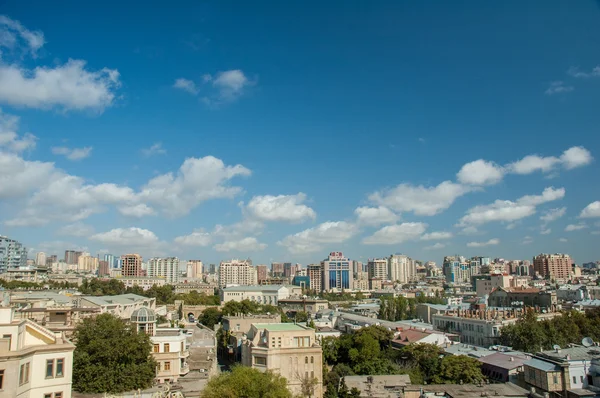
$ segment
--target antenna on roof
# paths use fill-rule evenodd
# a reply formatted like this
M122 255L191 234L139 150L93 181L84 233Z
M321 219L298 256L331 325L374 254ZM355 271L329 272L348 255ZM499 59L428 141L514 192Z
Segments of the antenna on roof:
M560 352L558 351L562 348L558 345L553 345L553 349L557 352Z
M588 347L593 346L594 344L594 342L592 338L590 337L584 337L581 342L583 346Z

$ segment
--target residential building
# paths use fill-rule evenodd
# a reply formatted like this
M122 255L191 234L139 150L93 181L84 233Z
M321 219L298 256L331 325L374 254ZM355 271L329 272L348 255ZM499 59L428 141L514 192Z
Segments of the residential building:
M216 265L214 264L210 264L209 267L209 274L214 275L212 274L216 274Z
M129 319L135 310L143 307L155 310L156 308L156 298L149 298L129 293L127 294L108 296L76 296L72 297L73 306L79 308L99 308L101 313L109 313L123 319Z
M19 242L4 236L0 235L0 274L5 273L10 268L25 266L27 265L27 249Z
M405 388L411 385L410 377L406 374L400 375L382 375L364 376L360 375L346 376L344 379L347 387L350 391L355 388L360 391L360 397L372 397L389 398L404 397L404 394L401 395ZM423 398L427 396L423 394L410 398Z
M482 372L485 377L495 382L506 383L508 382L517 383L519 374L523 373L524 365L525 362L532 358L528 355L517 353L509 353L498 352L485 356L477 359L482 363Z
M367 264L368 274L369 279L377 278L383 280L388 280L388 260L385 258L376 258L374 259L369 259Z
M261 304L278 305L279 300L288 298L290 295L290 287L279 285L255 285L253 286L234 286L221 288L220 292L221 298L221 302L225 303L229 301L236 301L240 302L244 300L249 300Z
M350 290L353 285L353 277L350 260L344 256L342 252L331 252L327 258L321 262L322 276L322 290L327 292L332 291Z
M413 329L404 329L400 330L398 335L391 341L391 346L394 348L400 349L406 346L414 343L417 344L434 344L440 347L444 347L452 344L451 335L442 332L436 331L412 328Z
M247 336L247 340L242 343L242 365L256 368L262 371L270 370L279 374L287 379L289 388L294 395L307 395L302 390L302 385L311 380L315 382L311 396L315 398L321 398L323 394L323 371L322 348L317 342L314 329L291 323L253 323Z
M98 276L102 277L109 276L110 274L110 269L109 264L108 262L104 260L100 260L99 262L98 271Z
M490 293L488 300L488 305L491 307L521 307L525 306L530 307L537 307L547 309L553 312L555 309L557 302L556 291L542 291L537 288L529 288L523 287L519 288L499 287Z
M284 264L282 263L272 263L271 266L271 276L276 277L283 277L284 275Z
M287 278L291 278L295 273L295 266L293 267L292 263L288 263L283 263L283 276ZM294 273L293 271L294 268Z
M275 314L248 314L250 315L241 314L238 316L224 316L221 321L223 330L229 333L230 337L228 343L227 353L230 359L239 362L241 361L241 343L250 330L253 323L281 323L281 315L277 313Z
M203 274L203 262L200 260L188 260L186 267L186 274L187 278L201 278Z
M47 258L46 253L42 252L39 252L36 254L35 265L40 266L46 266Z
M568 254L542 254L535 256L533 260L534 271L542 277L552 279L562 279L566 280L570 278L573 260L571 258Z
M443 264L443 271L447 283L451 284L470 283L472 276L479 272L479 263L468 261L463 256L445 256Z
M256 266L257 274L257 283L260 284L265 283L263 282L267 280L268 272L267 265L258 265Z
M78 252L71 250L66 250L65 252L64 261L68 264L72 265L76 265L79 255L80 252Z
M99 265L99 259L90 255L89 253L81 253L77 258L77 271L94 273L98 271Z
M397 281L403 284L407 283L415 279L416 277L417 270L415 261L409 257L405 255L399 254L393 254L388 259L388 278L392 281Z
M29 398L29 397L70 398L71 394L74 344L64 338L61 333L55 333L27 319L15 319L13 309L9 307L0 307L0 395L4 397Z
M218 270L219 276L219 287L225 287L229 285L243 285L248 286L257 284L257 273L256 268L252 266L248 260L242 260L234 259L227 262L221 262Z
M167 284L174 284L178 283L180 274L179 269L179 259L176 257L158 258L153 258L149 259L148 264L147 273L148 277L155 278L164 278Z
M320 311L328 308L328 301L321 299L297 298L287 298L285 299L278 299L278 305L285 311L294 311L292 312L301 311L306 312L311 314L315 314Z
M44 281L47 279L48 269L44 267L38 267L34 265L29 265L25 266L8 268L7 271L2 274L0 274L0 278L9 281L15 281L32 282L36 283Z
M157 363L156 372L156 381L159 383L172 382L177 382L179 378L189 373L189 366L187 362L190 354L184 330L179 328L157 328L157 314L151 309L143 307L134 311L131 315L130 322L135 325L137 331L145 333L149 335L153 347L152 354Z
M58 262L58 258L57 255L49 255L51 256L47 256L46 262L46 266L49 267L53 265L53 264Z
M323 287L322 278L322 274L323 276L321 265L313 264L307 265L307 274L309 278L310 282L310 289L317 292L321 292Z
M138 277L143 276L142 263L142 256L138 254L126 254L121 256L122 265L121 268L121 272L122 276L127 277Z
M205 294L208 296L213 296L217 287L217 283L203 283L197 282L199 283L193 282L195 283L180 283L174 286L176 294L186 294L195 291L201 294Z
M119 276L114 278L122 282L126 286L124 287L132 288L133 286L137 286L141 288L145 291L150 289L153 286L161 287L167 284L165 277L152 277L148 276L130 277L125 277Z

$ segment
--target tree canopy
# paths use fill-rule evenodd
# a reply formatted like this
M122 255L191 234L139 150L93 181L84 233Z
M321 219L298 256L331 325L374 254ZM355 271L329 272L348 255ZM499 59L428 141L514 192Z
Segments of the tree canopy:
M83 393L117 393L151 387L155 375L156 363L151 355L152 345L149 336L144 333L138 333L132 325L110 314L101 314L94 318L85 319L77 327L73 336L76 347L74 354L73 379L73 389Z
M417 304L427 303L434 304L443 304L444 300L438 293L435 297L426 297L422 295L415 298L406 298L402 296L396 297L382 297L379 312L379 319L391 321L397 321L417 318L417 313L416 308Z
M221 320L223 313L215 307L209 307L204 310L198 320L200 323L208 328L213 329L214 325L218 324Z
M251 398L291 398L292 394L287 387L287 380L283 377L270 371L262 372L254 368L241 366L234 366L231 372L222 373L218 376L211 379L201 394L201 398L236 398L240 397Z

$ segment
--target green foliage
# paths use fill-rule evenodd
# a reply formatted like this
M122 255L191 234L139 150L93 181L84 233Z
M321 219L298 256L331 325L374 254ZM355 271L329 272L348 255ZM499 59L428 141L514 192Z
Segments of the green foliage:
M484 377L481 371L481 363L477 359L461 355L459 356L446 356L441 360L439 372L434 378L434 382L441 384L475 383L483 381Z
M117 295L126 293L126 289L124 284L120 281L116 279L103 280L96 278L90 279L84 279L82 283L78 288L81 293L87 295L101 296L104 295Z
M422 295L415 298L407 298L400 296L395 298L391 297L381 297L380 299L381 303L379 313L379 319L391 321L398 321L417 318L416 306L423 303L438 304L444 304L444 298L438 296L434 297L426 297Z
M292 394L287 387L287 380L283 377L269 371L264 373L254 368L239 366L234 366L231 372L223 373L218 376L211 379L201 394L201 398L236 398L240 397L251 398L291 398Z
M183 319L183 304L180 303L179 307L178 308L178 319Z
M209 307L204 310L198 320L200 323L210 329L213 329L215 325L220 322L223 315L221 311L220 311L215 307Z
M7 281L3 279L0 279L0 287L1 287L7 290L16 290L20 289L35 290L40 290L47 289L48 286L51 289L62 289L77 288L77 284L73 284L66 282L62 282L48 281L43 283L39 283L22 281Z
M298 311L297 313L296 311L295 320L297 322L307 322L308 320L308 313L303 311Z
M600 310L597 309L586 312L585 314L577 311L571 311L563 312L561 316L557 316L548 320L537 321L537 316L533 310L528 311L521 319L514 324L503 327L501 331L501 340L502 344L509 346L516 350L520 350L528 352L534 352L551 349L553 345L559 345L564 347L570 343L579 343L583 337L590 337L596 341L600 339Z
M74 354L73 377L73 389L83 393L117 393L150 387L155 376L156 363L151 355L152 345L149 336L144 333L139 333L128 323L110 314L101 314L94 318L84 319L82 323L77 326L73 336L76 347Z

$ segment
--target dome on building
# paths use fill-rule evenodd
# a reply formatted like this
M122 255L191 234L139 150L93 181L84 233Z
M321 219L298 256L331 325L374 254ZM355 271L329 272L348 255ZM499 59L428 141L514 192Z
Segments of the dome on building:
M155 313L151 308L141 307L133 312L131 316L130 321L134 323L152 323L156 322L156 318L157 318Z

